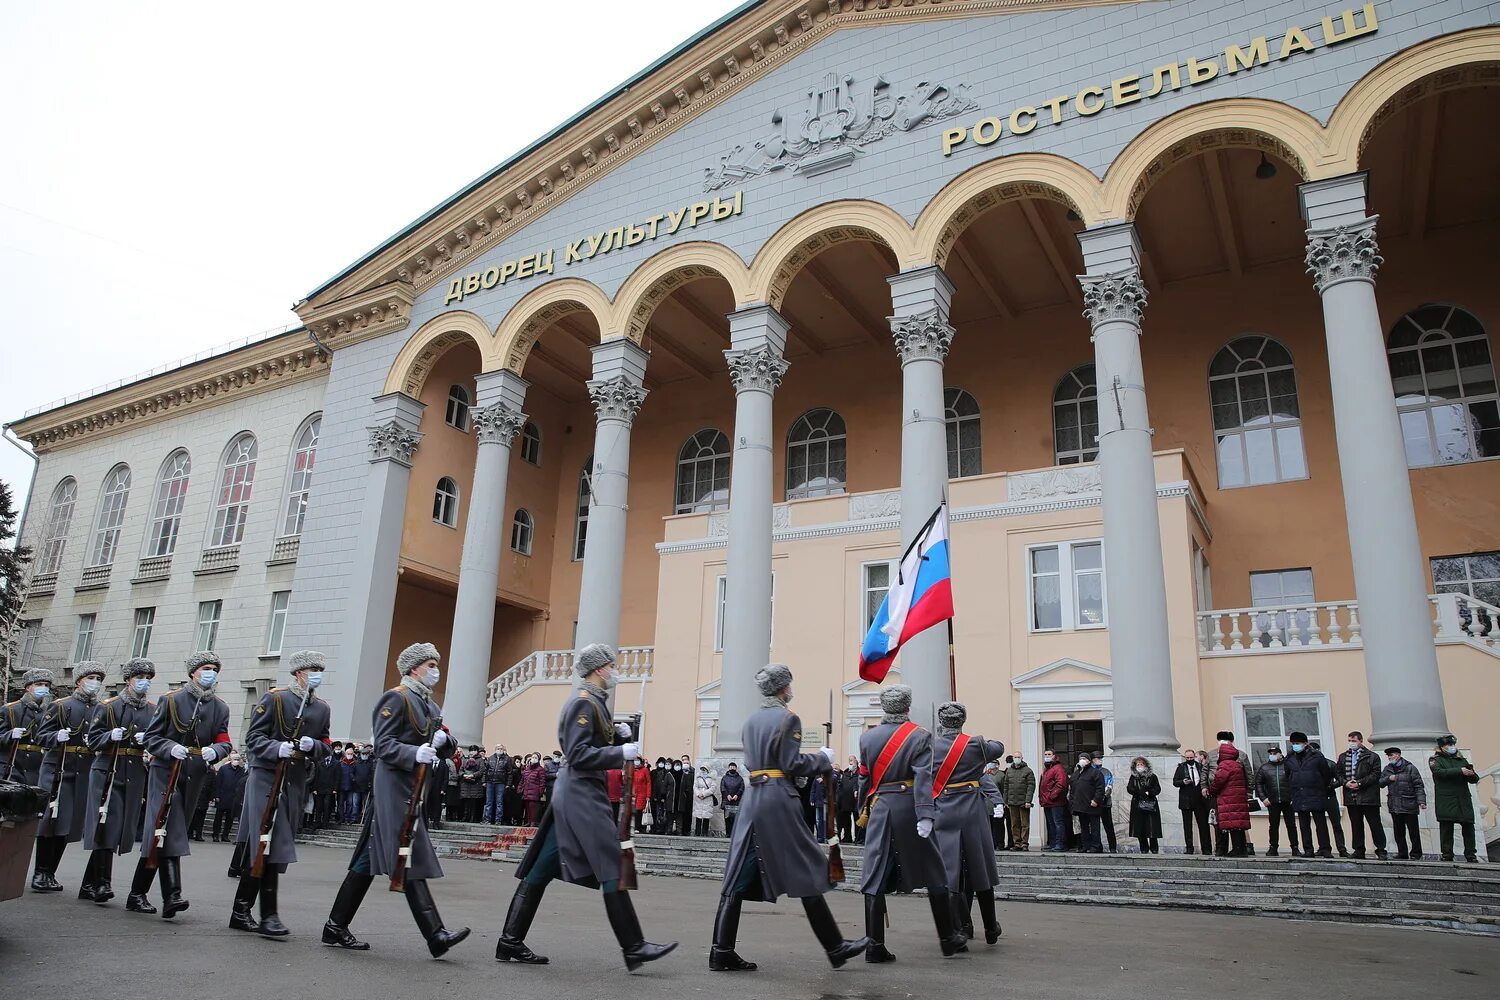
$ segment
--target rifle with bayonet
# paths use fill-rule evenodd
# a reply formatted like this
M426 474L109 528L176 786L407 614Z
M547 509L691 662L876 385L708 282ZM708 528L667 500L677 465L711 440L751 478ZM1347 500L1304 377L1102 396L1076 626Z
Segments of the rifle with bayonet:
M405 892L405 874L411 857L415 828L424 811L428 780L428 764L418 762L413 769L413 786L407 804L399 834L397 855L390 877L390 892ZM441 717L433 717L433 740L441 727ZM444 745L451 746L453 741L449 738ZM427 746L434 745L430 741Z
M122 748L132 739L135 729L133 724L126 728L121 741L115 742L107 778L102 791L97 811L98 817L95 836L96 843L104 839L106 835L110 801Z
M61 788L67 765L67 747L57 743L59 755L58 762L49 791L49 801L47 812L50 819L55 820L58 814ZM65 716L63 700L59 699L55 704L58 712L60 729L66 728L70 730L70 738L72 728L69 721Z
M825 816L824 833L829 851L828 858L828 878L831 885L841 884L846 876L837 829L835 783L832 776L838 771L836 765L829 777L825 791ZM830 703L829 720L824 723L826 735L826 745L832 749L833 722L832 717L832 694L830 690Z
M259 834L257 838L254 856L250 870L252 877L259 878L263 876L266 853L269 848L291 757L280 758L273 776L269 795L261 817ZM295 745L300 744L304 712L312 696L310 687L303 697L295 720L294 731L290 741Z

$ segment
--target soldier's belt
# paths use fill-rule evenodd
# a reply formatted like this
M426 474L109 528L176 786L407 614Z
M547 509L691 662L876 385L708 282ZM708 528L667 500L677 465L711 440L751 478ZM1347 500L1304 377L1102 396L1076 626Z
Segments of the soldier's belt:
M64 753L85 753L92 752L87 746L78 746L68 745L63 748Z
M121 748L116 751L116 756L137 757L143 756L143 750L139 748Z
M45 752L45 748L39 745L22 743L17 746L18 752Z
M883 783L875 790L875 794L896 794L908 792L913 790L914 784L908 781L899 782Z
M204 748L200 747L187 747L188 754L191 756L202 757Z
M969 780L971 781L956 782L950 783L944 786L942 790L945 793L951 791L965 789L978 789L981 783L977 780Z
M759 778L767 779L778 778L786 778L787 776L784 771L776 769L767 769L763 770L755 770L750 772L750 776L752 780Z

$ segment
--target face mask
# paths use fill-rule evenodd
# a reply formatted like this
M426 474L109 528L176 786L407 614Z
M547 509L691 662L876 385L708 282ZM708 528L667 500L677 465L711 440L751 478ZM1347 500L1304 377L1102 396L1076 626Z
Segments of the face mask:
M1445 746L1442 751L1448 755L1458 755L1458 748L1455 746Z
M323 677L322 672L308 672L306 675L306 684L310 691L318 688L322 681Z
M50 693L50 689L46 686L38 686L33 689L35 699L41 700L47 698Z
M1398 764L1402 761L1400 757L1393 756L1388 758L1388 764L1393 766Z
M132 690L139 695L143 695L149 690L151 683L150 679L144 678L138 678L133 680L132 685Z
M681 768L680 764L674 764L672 769L675 771L679 771L682 769Z
M81 685L83 690L89 694L97 694L101 686L101 682L97 679L93 678L88 678L83 680Z
M351 760L355 758L355 754L351 752L347 752L343 755L346 760Z
M217 670L206 669L199 672L199 685L205 688L211 687L216 683L217 677Z
M1305 745L1301 743L1292 743L1291 746L1292 751L1299 753L1305 749Z
M1352 741L1348 743L1348 748L1351 752L1356 751L1360 749L1360 744Z
M657 769L665 769L665 764L659 762L656 766Z
M434 667L427 672L424 684L430 688L435 688L441 680L441 669Z
M1024 765L1024 761L1019 760L1014 761L1012 766L1016 768L1020 768Z
M612 672L604 677L601 686L606 691L610 691L614 690L617 684L617 676Z
M1044 758L1044 762L1049 764L1055 761L1054 757L1050 755L1046 755Z
M1145 774L1148 769L1144 766L1137 766L1135 769L1136 773L1141 774Z

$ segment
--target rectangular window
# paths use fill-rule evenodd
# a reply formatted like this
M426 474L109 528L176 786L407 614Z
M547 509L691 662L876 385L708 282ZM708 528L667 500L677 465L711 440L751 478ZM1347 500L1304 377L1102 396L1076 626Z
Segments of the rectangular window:
M1251 572L1250 577L1252 607L1293 609L1270 614L1257 615L1254 624L1255 634L1251 640L1263 646L1271 646L1275 638L1283 645L1289 645L1294 638L1305 645L1310 639L1314 616L1310 610L1297 610L1298 606L1314 604L1314 593L1312 571L1306 568Z
M23 672L32 666L35 654L35 650L41 635L40 621L19 622L18 669Z
M257 679L241 683L245 693L242 723L247 726L253 721L254 711L260 701L271 689L274 682L269 679Z
M150 644L154 627L155 607L143 607L135 609L132 642L132 657L149 657Z
M198 619L195 637L195 651L214 651L222 613L222 600L200 602L198 610Z
M724 636L727 600L727 577L722 575L717 578L716 586L715 635L714 648L716 652L722 652L724 647ZM770 603L771 607L771 639L774 643L774 619L776 575L773 571L771 581Z
M289 603L290 591L280 591L272 594L270 612L265 650L267 655L277 655L281 653Z
M1500 606L1500 552L1483 552L1453 556L1435 557L1430 560L1435 593L1458 593L1494 606Z
M862 564L862 636L868 634L875 617L886 597L896 573L896 561L883 561Z
M1028 569L1031 604L1031 631L1055 631L1106 627L1105 572L1102 544L1099 540L1082 540L1053 545L1035 546L1028 549Z
M92 659L96 614L79 614L72 662L76 663Z
M1319 705L1316 701L1289 701L1284 704L1256 704L1243 706L1245 725L1249 746L1247 750L1252 759L1252 766L1257 768L1266 761L1270 749L1275 746L1287 751L1290 734L1294 732L1304 732L1310 741L1321 741L1322 726ZM1337 754L1327 753L1331 760Z

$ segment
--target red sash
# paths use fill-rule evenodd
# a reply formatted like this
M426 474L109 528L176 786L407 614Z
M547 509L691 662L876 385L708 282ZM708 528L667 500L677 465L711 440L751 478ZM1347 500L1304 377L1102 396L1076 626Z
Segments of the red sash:
M932 789L934 799L941 795L958 764L971 739L967 734L959 733L935 776Z
M920 728L916 723L908 721L899 726L889 739L877 758L871 771L867 797L872 799L883 780L885 772L896 755L910 736Z

